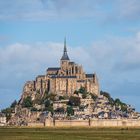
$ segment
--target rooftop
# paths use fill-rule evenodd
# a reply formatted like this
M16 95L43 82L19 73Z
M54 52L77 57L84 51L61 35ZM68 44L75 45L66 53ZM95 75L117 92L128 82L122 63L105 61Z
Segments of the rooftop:
M51 78L76 78L76 76L64 76L56 75L52 75Z
M64 46L63 55L61 59L62 60L70 60L67 53L66 42L66 38L64 41Z
M46 70L48 71L57 71L61 68L59 67L51 67Z
M86 78L93 78L94 76L94 74L86 74Z

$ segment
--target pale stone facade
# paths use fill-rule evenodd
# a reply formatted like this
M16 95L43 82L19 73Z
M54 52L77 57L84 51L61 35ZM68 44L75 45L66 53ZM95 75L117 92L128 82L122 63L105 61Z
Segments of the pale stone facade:
M79 126L90 127L88 126L93 127L140 127L140 120L136 119L96 119L80 120L55 120L55 121L51 119L47 118L45 122L45 126L51 127L53 126L60 127L64 127Z
M82 66L75 63L76 62L71 62L68 56L67 51L66 45L66 41L65 40L64 46L64 50L63 55L60 61L60 67L52 67L48 68L45 75L41 75L37 77L35 81L28 81L25 85L23 91L23 96L30 95L34 100L34 94L39 93L43 95L46 92L55 94L60 95L66 95L70 96L73 95L74 91L80 89L81 86L86 88L87 92L93 93L94 94L99 95L99 87L98 80L96 74L86 74L84 71Z
M6 124L6 118L5 114L4 114L0 112L0 126L5 126Z

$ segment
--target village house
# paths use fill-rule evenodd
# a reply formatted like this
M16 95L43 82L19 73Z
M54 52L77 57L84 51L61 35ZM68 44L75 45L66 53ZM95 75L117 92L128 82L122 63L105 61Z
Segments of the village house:
M6 118L5 114L1 113L0 114L0 126L5 126L6 124Z

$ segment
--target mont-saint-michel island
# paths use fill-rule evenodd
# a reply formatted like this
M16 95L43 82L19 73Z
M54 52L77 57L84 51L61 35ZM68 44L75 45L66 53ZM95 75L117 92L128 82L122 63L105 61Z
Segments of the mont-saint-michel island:
M140 0L0 0L0 140L140 140Z
M81 64L77 64L76 62L72 61L68 54L66 39L64 41L64 46L62 55L59 61L59 67L48 67L44 75L40 75L36 76L33 80L27 81L23 87L21 97L18 101L14 101L9 108L3 109L0 115L0 126L31 126L35 127L40 126L46 126L50 127L55 126L61 127L66 126L93 126L102 127L111 126L109 127L117 126L121 127L122 126L140 126L140 113L136 112L132 106L121 101L121 99L113 99L109 93L105 92L100 89L100 80L96 74L96 72L91 73L87 73L84 69Z

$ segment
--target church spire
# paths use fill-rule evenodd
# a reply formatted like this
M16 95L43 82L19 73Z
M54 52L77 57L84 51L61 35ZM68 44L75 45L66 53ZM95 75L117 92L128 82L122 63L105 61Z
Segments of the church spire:
M66 36L64 39L64 52L67 52L66 43Z
M61 59L62 60L69 60L69 58L67 52L66 42L66 38L65 36L64 42L64 46L63 55Z

